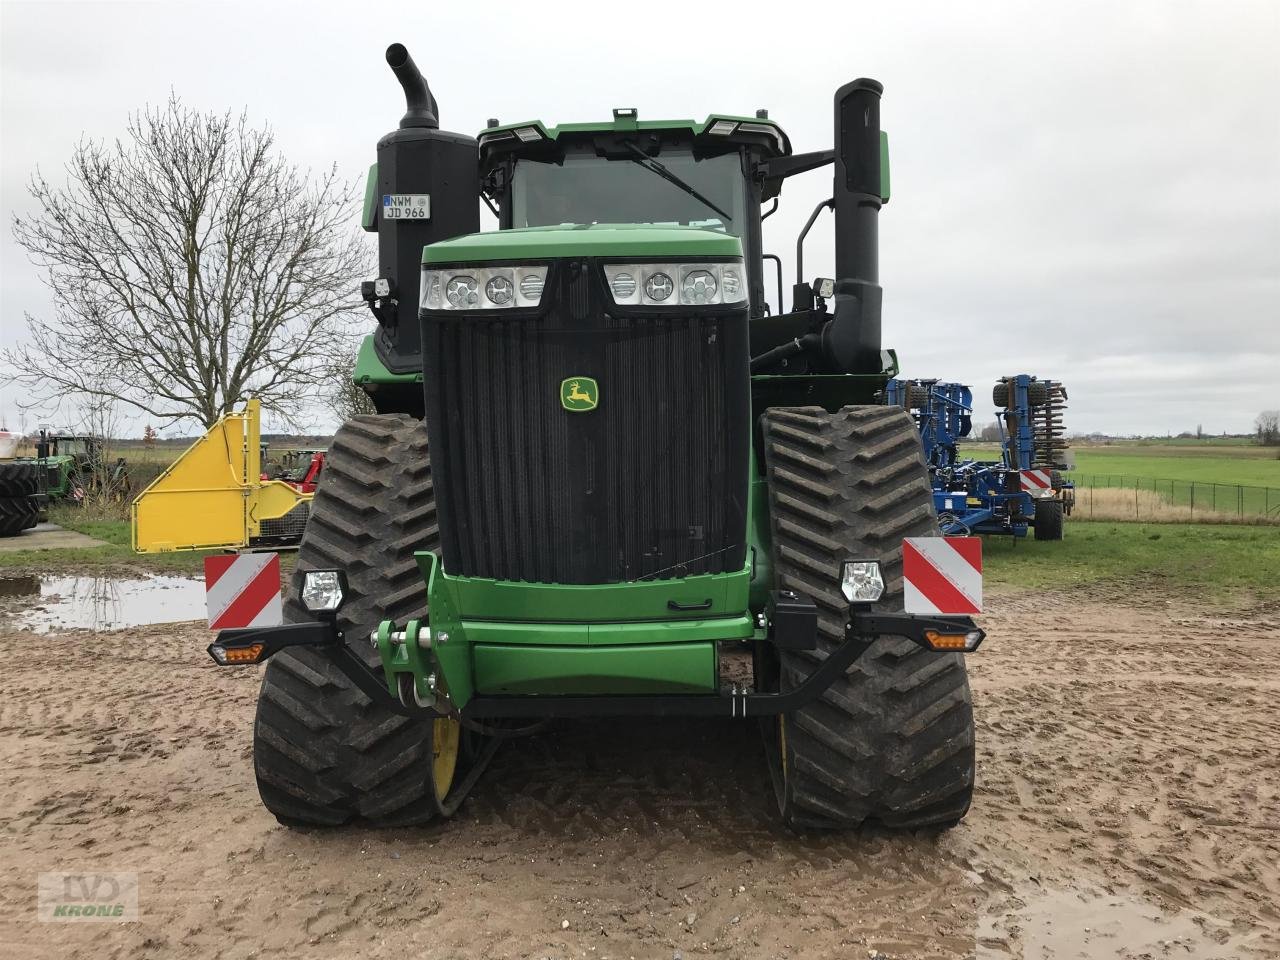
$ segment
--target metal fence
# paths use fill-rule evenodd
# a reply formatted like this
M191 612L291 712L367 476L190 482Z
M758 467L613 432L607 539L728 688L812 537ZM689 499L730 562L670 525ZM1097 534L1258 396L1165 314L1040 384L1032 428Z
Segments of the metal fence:
M1121 474L1085 474L1070 472L1068 476L1078 488L1075 515L1085 518L1220 522L1280 522L1280 488L1221 483L1129 476Z

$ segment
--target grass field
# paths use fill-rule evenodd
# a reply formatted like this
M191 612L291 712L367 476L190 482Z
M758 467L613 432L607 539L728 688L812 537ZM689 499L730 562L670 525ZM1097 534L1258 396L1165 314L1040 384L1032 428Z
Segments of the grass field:
M989 584L1045 589L1086 587L1192 601L1205 600L1236 606L1276 598L1276 583L1280 576L1280 535L1275 528L1197 524L1159 524L1091 522L1074 519L1067 524L1065 540L1058 542L1017 541L1009 537L986 537L984 544L984 575Z
M1128 518L1159 518L1161 503L1194 511L1197 516L1241 519L1264 515L1280 519L1280 450L1228 441L1240 438L1214 438L1203 441L1142 441L1072 447L1077 467L1069 474L1079 487L1140 489L1127 513ZM976 444L961 447L962 458L997 459L1000 455L998 446ZM1168 520L1186 520L1179 509L1162 518ZM1112 506L1124 513L1124 504L1117 500ZM1103 512L1099 516L1116 517L1115 511Z

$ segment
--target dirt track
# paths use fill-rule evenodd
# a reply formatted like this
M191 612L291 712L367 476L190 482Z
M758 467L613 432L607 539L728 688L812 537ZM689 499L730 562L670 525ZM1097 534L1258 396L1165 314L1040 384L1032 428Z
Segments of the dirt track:
M979 729L978 796L966 822L941 838L872 832L798 838L776 826L758 734L743 725L616 722L562 725L555 733L505 747L458 819L434 829L396 833L351 830L299 833L280 828L259 804L252 778L250 740L258 673L216 669L204 660L205 631L195 626L45 637L10 632L0 636L0 811L0 957L105 957L670 958L1234 957L1280 956L1280 617L1275 609L1236 619L1178 615L1171 605L1006 595L995 598L984 621L993 639L970 664ZM36 873L80 868L139 872L142 921L125 924L35 923Z

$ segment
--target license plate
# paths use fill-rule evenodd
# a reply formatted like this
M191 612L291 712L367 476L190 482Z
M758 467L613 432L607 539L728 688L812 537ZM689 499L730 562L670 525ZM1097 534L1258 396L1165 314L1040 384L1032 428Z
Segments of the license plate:
M426 220L430 218L430 195L426 194L383 195L382 217L389 220L402 219L409 219Z

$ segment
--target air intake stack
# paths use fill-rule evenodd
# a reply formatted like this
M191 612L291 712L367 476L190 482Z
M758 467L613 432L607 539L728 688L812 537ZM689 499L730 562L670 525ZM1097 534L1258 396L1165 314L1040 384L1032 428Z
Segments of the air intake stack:
M479 182L476 140L470 136L440 131L437 102L406 48L399 43L388 46L385 58L404 90L407 109L397 129L381 138L377 145L375 226L379 237L379 278L388 282L378 292L378 352L386 367L396 373L417 373L421 368L418 311L422 247L438 241L479 231Z
M858 79L839 88L835 95L835 161L834 168L835 266L836 283L834 317L823 333L824 351L837 368L850 373L880 373L882 291L878 281L878 216L882 203L880 104L883 85L872 79Z

